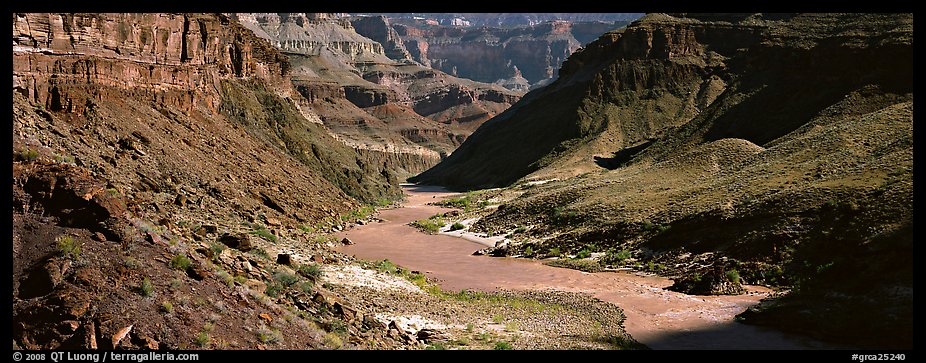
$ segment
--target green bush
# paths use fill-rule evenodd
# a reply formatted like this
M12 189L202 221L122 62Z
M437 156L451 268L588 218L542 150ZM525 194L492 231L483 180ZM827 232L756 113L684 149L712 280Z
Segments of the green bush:
M58 249L62 256L69 258L73 260L79 258L81 253L82 245L79 240L69 235L61 235L56 238L57 244Z
M18 154L18 158L23 161L32 161L37 159L39 155L37 151L33 149L25 148L27 149L20 150Z
M211 339L208 333L204 331L202 331L197 334L195 341L196 345L200 347L204 347L208 346L208 345L211 340Z
M174 256L169 263L169 266L174 269L182 271L186 271L192 264L192 262L185 254L181 253Z
M312 263L300 264L297 269L297 273L308 278L315 280L319 279L323 276L323 272L319 265Z
M610 250L602 257L600 262L607 265L620 265L626 260L632 257L631 251L624 249L617 252Z
M587 258L591 256L591 252L587 249L583 249L579 251L576 256L577 259L582 259Z
M725 275L729 281L736 283L740 283L740 276L737 270L736 269L733 269L725 271Z
M412 226L429 233L435 233L439 231L443 227L446 225L440 215L435 215L425 219L419 220L411 223Z
M602 269L598 261L593 260L579 259L558 259L545 262L543 263L548 266L557 267L568 268L588 272L600 272Z
M216 242L212 242L208 244L211 252L213 260L218 260L219 255L227 248L224 244Z
M160 306L160 310L165 313L170 313L172 312L174 308L172 303L168 301L163 301Z
M284 270L277 270L272 276L273 280L277 282L286 287L292 286L300 280L298 276L294 274L288 272Z
M532 247L533 246L528 246L524 249L523 254L523 255L528 256L532 256L534 255L534 251Z
M561 248L555 247L548 250L547 255L549 257L558 257L562 256L562 253L560 249Z
M458 222L456 222L450 227L450 231L455 231L464 229L465 227L464 225Z
M513 346L509 343L504 341L499 341L495 343L494 350L512 350Z
M258 227L250 232L249 233L257 235L271 242L272 242L276 243L278 239L275 235L265 228L261 226L258 226Z
M278 282L274 282L267 283L266 287L265 292L264 290L265 295L272 297L279 297L280 293L284 290L284 286Z
M425 347L425 350L447 350L446 345L440 342L435 342Z
M143 296L148 297L152 295L154 291L154 288L152 283L148 277L144 278L140 286L140 290Z
M339 349L343 344L343 343L339 336L336 333L330 332L323 337L323 341L325 345L333 349Z

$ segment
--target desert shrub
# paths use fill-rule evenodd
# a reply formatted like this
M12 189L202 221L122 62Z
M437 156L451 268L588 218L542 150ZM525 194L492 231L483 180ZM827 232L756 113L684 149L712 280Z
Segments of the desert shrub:
M454 231L464 229L465 227L464 225L458 222L455 222L450 228L451 231Z
M154 291L154 288L152 283L150 279L146 277L141 283L140 287L140 291L143 296L147 297L152 295Z
M58 250L61 255L68 258L72 259L76 259L80 257L82 246L81 242L74 237L69 235L61 235L56 238Z
M169 266L174 269L182 271L185 271L191 266L192 262L185 254L181 253L174 256L169 263Z
M739 283L740 281L740 276L737 270L735 269L732 269L725 271L725 275L728 280L735 283Z
M496 350L512 350L513 346L509 343L504 341L500 341L496 342L493 349Z
M443 219L440 215L435 215L425 219L419 220L411 223L412 226L429 233L435 233L439 231L443 227L446 225Z
M204 347L208 346L208 345L211 340L211 339L208 333L204 331L200 331L195 338L195 344L200 347Z
M582 259L587 258L591 256L591 252L587 249L583 249L579 251L576 256L577 259Z
M323 276L323 272L319 265L312 263L300 264L297 269L297 273L308 278L314 279L318 279Z

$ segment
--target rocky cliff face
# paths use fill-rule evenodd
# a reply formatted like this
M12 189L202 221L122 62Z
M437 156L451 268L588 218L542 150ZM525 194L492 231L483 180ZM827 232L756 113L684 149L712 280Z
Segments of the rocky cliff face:
M408 21L393 25L395 32L402 40L411 57L417 62L456 76L484 82L496 83L515 90L525 91L531 87L545 84L555 78L560 65L567 57L587 42L605 32L622 27L627 22L605 23L576 23L558 20L534 25L517 27L473 27L469 28L449 27L439 27Z
M320 116L321 120L343 140L356 148L370 150L366 155L377 155L386 150L402 150L410 154L385 159L408 162L396 167L414 174L437 163L442 155L449 154L476 127L516 101L519 95L503 88L456 78L414 63L406 54L401 42L385 18L324 18L303 14L236 14L236 18L253 31L276 45L288 55L292 67L293 83L309 102L307 106ZM357 33L360 29L375 40ZM398 60L387 58L387 53Z
M311 122L319 118L309 109L302 107L307 102L290 86L288 61L275 48L229 18L209 15L119 14L83 15L23 14L14 16L14 91L51 111L59 111L84 117L95 112L94 108L127 95L133 99L152 99L159 105L179 109L188 117L208 109L206 117L222 117L230 100L221 83L227 80L233 82L248 79L258 79L268 90L266 97L282 99L276 103L287 108L294 122ZM355 180L344 177L341 171L318 158L304 160L307 165L349 194L364 199L375 199L391 191L387 182L368 188ZM311 140L330 145L329 156L360 172L352 152L325 134L325 130L317 125L309 125ZM380 170L365 170L376 173Z
M357 17L351 19L351 24L357 33L373 40L384 46L384 54L391 59L396 60L412 60L411 55L405 47L402 40L396 31L390 25L388 20L382 15L377 17Z
M791 294L747 313L744 319L864 347L912 347L912 260L906 255L912 250L912 171L913 109L912 14L674 14L650 14L622 30L607 33L565 61L556 82L530 93L498 117L486 122L449 157L412 181L469 188L517 185L520 196L475 223L474 230L503 234L520 227L531 232L515 236L509 247L513 254L523 250L610 251L602 263L632 267L617 251L625 250L639 265L694 285L713 268L749 282L794 288Z
M333 327L352 326L344 338L374 349L409 345L370 331L370 319L363 328L362 314L309 277L294 274L298 265L274 263L268 257L280 253L299 263L335 262L313 241L325 239L305 226L329 231L364 203L395 196L397 179L391 166L372 162L329 135L307 100L291 87L288 61L276 48L226 16L206 14L13 14L13 138L13 349L95 349L282 348L336 348L343 344ZM274 273L285 273L306 288L274 294ZM293 255L292 246L300 246L308 255ZM326 329L302 319L309 318L325 322Z

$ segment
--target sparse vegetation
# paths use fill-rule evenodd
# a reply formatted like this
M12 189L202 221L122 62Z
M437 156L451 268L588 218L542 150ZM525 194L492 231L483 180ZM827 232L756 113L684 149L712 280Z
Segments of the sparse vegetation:
M509 343L505 341L500 341L496 342L493 349L496 350L512 350L513 346Z
M17 154L18 159L22 161L33 161L37 159L39 155L38 151L35 150L30 148L24 148L26 149L21 149Z
M224 244L216 242L211 242L210 244L209 242L209 247L212 254L212 257L213 261L218 261L220 255L223 253L226 248Z
M163 301L160 306L159 310L163 312L168 314L172 312L173 312L174 307L172 303L168 301Z
M562 256L562 253L560 249L561 248L555 247L551 248L550 248L547 253L547 257L558 257Z
M150 279L146 277L142 280L142 281L140 285L140 291L143 296L148 297L152 295L154 291L154 287Z
M297 272L298 274L313 280L317 280L323 276L323 272L318 264L310 263L300 264L297 268Z
M446 225L442 217L439 213L438 215L434 215L426 219L419 220L411 223L411 226L418 228L418 229L428 233L432 233L432 234L437 232Z
M256 225L250 233L261 237L268 241L275 243L278 241L278 237L272 233L267 229L261 225Z
M53 157L54 161L58 163L70 164L74 164L75 160L72 156L57 154L56 153Z
M269 328L263 324L261 324L256 331L258 340L263 343L279 343L283 341L283 336L279 329L273 329Z
M632 257L632 252L623 248L622 250L618 251L610 250L601 258L599 262L606 265L619 266Z
M462 223L456 222L450 227L450 231L455 231L464 229L465 227Z
M529 257L534 255L534 251L532 247L533 246L527 246L523 251L523 253L522 254Z
M343 343L341 339L337 334L332 332L328 332L323 338L323 341L325 345L333 349L338 349L342 347Z
M139 267L139 262L133 257L131 256L127 256L123 258L122 263L123 266L130 269L135 269Z
M206 331L201 331L196 335L195 340L195 344L200 347L204 347L208 346L211 340L210 336L209 335Z
M735 269L729 269L731 270L726 270L724 273L727 279L732 282L736 283L740 283L740 277L739 272Z
M480 199L481 192L477 191L472 191L463 196L446 199L432 204L439 206L461 209L467 212L477 209L485 208L489 204L488 200Z
M264 259L267 260L271 260L270 256L268 252L262 248L256 247L258 248L252 248L249 252L249 253Z
M602 270L601 266L597 261L593 260L581 259L557 259L544 262L545 265L556 267L567 268L574 269L586 272L599 272Z
M169 266L174 269L182 271L189 269L192 264L192 260L183 253L179 253L173 257L169 263Z
M576 258L578 259L582 259L587 258L591 256L591 251L590 251L587 249L583 249L578 252L577 251Z
M281 269L277 271L272 275L273 280L283 285L284 286L288 287L293 285L299 281L299 277L296 275L287 271Z
M447 349L444 343L439 342L435 342L430 344L425 347L425 350L445 350Z
M215 274L216 277L221 281L230 287L235 285L234 284L234 279L229 273L225 271L220 269Z
M61 235L56 238L58 250L61 255L67 258L74 260L78 259L80 256L82 248L82 243L76 238L70 235Z

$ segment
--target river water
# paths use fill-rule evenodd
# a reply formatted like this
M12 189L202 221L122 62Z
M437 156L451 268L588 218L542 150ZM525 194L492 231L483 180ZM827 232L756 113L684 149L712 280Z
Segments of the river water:
M748 294L737 296L693 296L665 290L673 282L668 279L625 272L588 273L575 270L546 266L535 260L481 256L472 256L473 252L486 246L456 236L423 234L406 224L413 221L451 210L426 204L454 194L438 187L405 185L407 201L401 208L382 210L378 216L383 222L358 226L340 233L338 238L349 237L355 244L338 247L340 252L369 260L388 259L406 268L424 273L437 280L442 289L455 291L465 289L488 291L497 290L549 289L585 293L620 306L626 315L625 328L636 340L654 349L833 349L824 343L766 328L737 323L733 317L769 294L768 288L747 286Z

